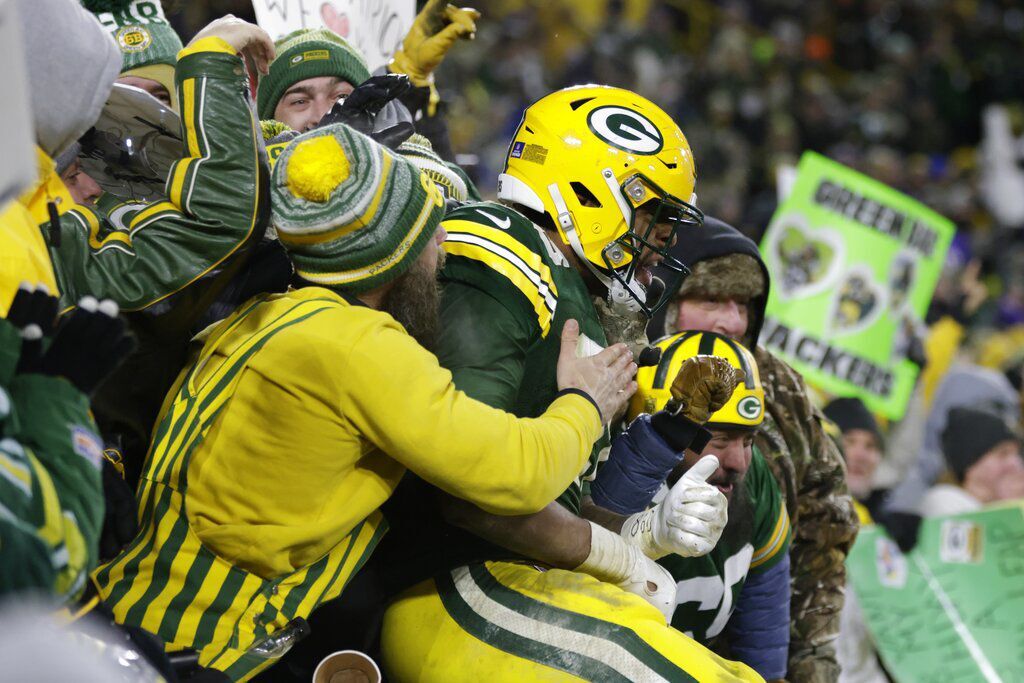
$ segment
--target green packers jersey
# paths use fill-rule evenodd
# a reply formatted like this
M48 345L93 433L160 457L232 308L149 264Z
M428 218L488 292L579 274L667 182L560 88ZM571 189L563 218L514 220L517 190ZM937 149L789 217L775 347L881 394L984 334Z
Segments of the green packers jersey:
M544 231L521 214L504 205L488 202L468 204L448 214L442 224L448 235L444 246L447 260L441 276L444 289L441 311L441 332L437 353L442 365L452 371L455 385L472 397L522 417L540 416L557 394L556 371L562 327L568 319L578 320L582 334L603 347L608 344L583 278ZM608 445L603 438L577 481L559 498L559 502L578 515L586 478L592 475L600 450Z
M556 368L560 347L560 331L566 320L574 317L580 324L582 334L604 347L606 340L582 278L552 241L526 217L503 205L487 202L464 205L448 214L442 224L449 235L444 245L446 260L441 279L443 284L440 331L436 352L442 365L452 371L455 386L478 400L524 417L540 416L557 393ZM383 509L391 529L371 561L371 570L379 573L385 593L394 594L439 571L478 561L524 559L519 555L445 522L436 511L433 488L409 473ZM606 437L599 442L579 476L557 500L577 515L599 455L608 446Z
M672 573L677 582L677 605L671 624L703 644L720 634L729 621L748 575L768 569L781 560L788 551L790 536L790 523L778 486L761 453L755 447L750 465L742 486L736 490L729 508L729 521L718 544L709 554L696 558L685 558L674 554L657 561Z

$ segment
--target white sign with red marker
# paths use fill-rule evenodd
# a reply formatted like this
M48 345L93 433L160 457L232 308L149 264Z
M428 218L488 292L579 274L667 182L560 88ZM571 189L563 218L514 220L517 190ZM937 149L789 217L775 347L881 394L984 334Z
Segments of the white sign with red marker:
M415 14L415 0L252 0L258 23L275 40L297 29L326 27L345 38L359 49L366 58L371 71L387 63L411 27Z

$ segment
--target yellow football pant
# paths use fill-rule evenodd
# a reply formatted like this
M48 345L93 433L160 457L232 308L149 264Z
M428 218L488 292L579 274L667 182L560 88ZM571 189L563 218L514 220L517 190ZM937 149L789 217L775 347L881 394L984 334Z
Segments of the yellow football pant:
M491 562L462 567L412 587L398 597L385 614L382 636L383 659L390 681L451 683L459 681L492 683L542 681L588 681L632 683L654 681L763 682L762 677L744 664L725 660L665 623L662 613L641 598L584 574L560 570L543 571L527 565L504 562Z

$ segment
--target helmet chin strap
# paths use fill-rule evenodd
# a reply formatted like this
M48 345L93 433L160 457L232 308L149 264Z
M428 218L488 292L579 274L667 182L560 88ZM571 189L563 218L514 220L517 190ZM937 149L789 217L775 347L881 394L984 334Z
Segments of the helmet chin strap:
M581 262L585 264L591 272L608 290L607 303L619 312L635 314L642 310L640 302L646 302L646 290L633 278L626 284L604 274L587 258L566 203L556 183L552 183L547 188L558 214L558 221L568 240L571 247ZM613 195L618 199L617 186ZM623 202L619 201L621 211ZM606 169L605 173L610 174L610 170Z

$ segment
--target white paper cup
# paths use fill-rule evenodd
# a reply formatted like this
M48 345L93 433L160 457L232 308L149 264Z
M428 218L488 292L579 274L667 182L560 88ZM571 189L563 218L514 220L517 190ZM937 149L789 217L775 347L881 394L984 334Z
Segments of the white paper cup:
M367 655L361 652L353 650L345 650L332 653L323 659L318 665L313 675L313 683L380 683L382 677L378 665Z

